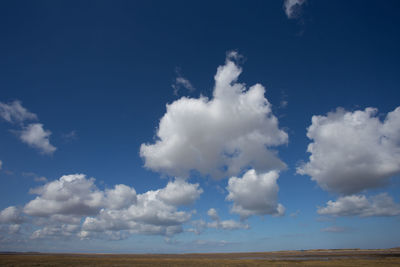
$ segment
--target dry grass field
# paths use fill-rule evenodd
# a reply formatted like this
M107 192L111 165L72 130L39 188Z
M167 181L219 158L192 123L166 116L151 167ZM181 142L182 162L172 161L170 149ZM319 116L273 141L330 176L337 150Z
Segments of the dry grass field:
M257 253L229 253L207 254L126 254L122 255L112 254L62 254L20 253L0 254L0 266L204 266L313 266L400 266L400 249L389 249L385 250L318 250L296 251L265 252Z

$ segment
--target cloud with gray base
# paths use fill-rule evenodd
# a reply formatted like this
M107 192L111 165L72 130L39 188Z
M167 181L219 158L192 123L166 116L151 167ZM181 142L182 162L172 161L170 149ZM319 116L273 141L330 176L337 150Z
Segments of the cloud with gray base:
M288 134L279 128L277 119L272 112L271 105L264 96L265 88L259 83L248 88L237 81L242 69L235 63L239 56L236 52L230 52L226 58L225 64L219 67L215 76L215 84L213 92L213 97L209 99L203 96L196 98L183 97L167 105L167 111L161 119L158 127L155 144L142 144L140 148L140 155L144 159L146 168L171 176L187 178L193 170L205 176L210 176L217 179L237 175L244 169L250 167L263 172L274 169L283 169L287 166L278 158L277 152L270 148L288 143Z
M322 215L339 216L358 216L362 217L381 216L396 216L400 215L400 204L394 202L392 198L386 193L382 193L372 197L369 199L364 195L354 195L341 197L334 201L328 201L326 206L318 208L318 214Z
M170 236L183 231L182 225L190 220L193 212L177 210L180 205L191 205L199 198L203 191L198 184L191 184L181 179L172 180L163 188L156 190L151 190L141 194L137 194L134 188L123 184L116 185L110 189L100 190L95 184L95 178L88 178L83 174L63 175L60 179L45 184L29 191L37 196L23 207L22 212L30 217L35 225L41 227L31 234L32 239L64 237L74 238L95 238L120 239L133 234L153 234ZM0 223L16 223L19 218L16 207L10 207L0 212Z
M24 220L24 219L21 213L21 209L18 208L14 206L9 206L11 207L6 208L1 211L0 212L0 223L5 224L11 223L14 224L21 224Z
M335 112L330 112L325 116L313 116L311 125L307 131L307 137L312 140L307 149L310 154L309 161L297 168L297 173L311 176L312 180L317 182L320 187L328 191L344 195L354 194L368 189L380 187L388 183L390 178L400 173L400 106L388 114L382 122L377 115L377 109L369 108L352 112L339 108Z
M220 218L217 212L214 208L210 208L207 213L212 220L212 222L208 223L207 226L208 228L212 228L226 230L246 229L248 229L250 225L239 222L232 220L220 220Z
M229 193L225 200L234 202L230 212L239 214L242 219L245 219L252 215L268 215L281 216L284 214L285 210L284 206L277 201L279 188L277 184L277 180L279 176L279 171L272 171L265 173L257 173L253 168L244 174L241 178L236 177L232 177L229 179L227 189Z

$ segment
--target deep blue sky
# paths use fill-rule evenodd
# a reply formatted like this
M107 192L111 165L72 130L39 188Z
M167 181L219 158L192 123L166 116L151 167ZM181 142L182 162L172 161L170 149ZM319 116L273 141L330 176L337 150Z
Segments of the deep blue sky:
M347 216L327 217L317 214L317 207L325 206L327 201L336 199L342 195L322 188L307 175L296 174L296 167L308 160L307 146L310 142L306 135L313 115L325 115L339 107L352 111L376 107L382 120L399 105L400 93L400 1L323 1L307 0L299 17L290 20L285 14L282 1L271 1L63 1L5 1L0 4L0 102L9 104L18 99L28 111L36 114L45 129L51 131L50 143L58 149L48 156L22 142L18 135L22 125L1 120L0 125L0 211L12 205L21 208L36 196L28 193L30 189L45 184L34 181L34 177L45 177L50 182L68 174L83 173L96 179L96 186L102 190L122 183L134 188L138 194L164 187L172 177L144 167L145 161L139 154L141 144L154 142L159 121L166 112L166 105L184 96L197 98L201 95L212 98L216 69L224 63L228 51L236 51L243 56L239 65L244 69L238 81L250 86L258 82L266 88L265 96L272 105L272 111L279 121L279 127L288 133L288 143L277 147L279 157L289 167L280 173L278 201L286 207L286 214L281 217L253 215L245 221L251 228L235 230L208 229L199 235L186 231L172 236L134 234L123 240L63 238L29 239L29 234L40 227L29 215L15 243L10 241L6 223L1 227L0 250L84 251L129 252L250 251L289 249L363 247L371 248L399 246L399 216ZM239 215L230 212L231 202L225 200L228 177L219 181L196 174L188 182L199 183L204 191L193 205L181 209L198 211L182 227L189 230L192 219L210 221L206 211L214 207L223 220L239 220ZM361 192L367 196L385 192L399 203L400 183L397 171L386 185ZM172 87L178 75L187 79L196 89L192 92L182 87L176 96ZM287 106L281 106L282 101L287 101ZM65 137L74 133L74 138Z

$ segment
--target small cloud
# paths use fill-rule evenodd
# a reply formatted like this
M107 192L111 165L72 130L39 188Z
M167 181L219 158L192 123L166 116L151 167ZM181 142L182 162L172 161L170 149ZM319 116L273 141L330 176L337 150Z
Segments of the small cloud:
M46 182L48 181L46 177L42 176L38 176L38 175L32 172L22 172L21 175L25 177L31 177L33 178L35 182Z
M323 232L338 233L340 233L347 232L349 229L345 227L335 226L329 226L331 227L327 227L320 230Z
M284 3L284 10L289 20L290 19L296 19L300 17L302 12L302 5L306 3L306 0L285 0Z
M400 216L400 204L394 202L392 198L386 193L382 193L372 197L369 199L364 195L353 195L341 197L334 201L328 201L326 207L318 207L317 213L321 215L340 216L358 216L362 217L381 216Z
M295 212L290 214L289 216L292 217L296 218L300 213L300 210L298 210Z
M39 123L31 123L27 125L24 123L27 121L38 120L38 116L35 114L29 111L24 107L22 106L21 101L16 100L8 104L0 102L0 117L6 121L13 124L17 124L22 130L9 130L14 133L15 133L20 137L21 141L27 144L32 147L39 149L43 154L52 154L57 148L49 143L49 137L52 133L48 130L43 130L43 124Z
M257 173L253 168L244 174L242 178L232 177L229 179L227 189L229 193L225 200L233 201L233 205L231 209L232 212L239 214L242 219L246 219L252 215L264 215L283 216L285 209L283 205L278 202L278 194L279 188L277 182L279 175L279 171L272 171L264 173Z
M36 114L30 112L25 108L22 105L20 101L16 100L8 104L1 102L0 103L0 117L4 119L6 121L10 123L21 123L25 121L26 120L37 120L38 118Z
M23 130L19 132L20 136L20 139L25 143L32 147L36 148L42 152L40 153L47 154L53 154L56 149L57 148L50 144L49 138L51 134L52 133L48 130L44 130L43 128L43 124L38 123L35 123L31 124L27 125L29 126L23 128Z
M62 134L61 136L64 140L68 142L76 140L78 137L76 130L73 130L67 133Z
M179 90L182 88L184 88L191 92L195 91L195 87L193 86L189 80L184 77L183 76L180 71L178 67L175 71L177 76L175 79L174 84L173 82L172 87L174 90L174 95L178 95Z
M10 170L4 170L3 172L7 175L14 175L14 172Z
M0 159L0 171L2 169L3 163Z
M48 181L47 178L42 176L43 177L35 177L34 180L36 182L47 182Z
M208 210L207 214L209 215L213 222L208 223L207 226L208 228L212 228L226 230L246 229L248 229L250 225L239 222L232 220L220 220L220 218L217 212L214 208L212 208Z

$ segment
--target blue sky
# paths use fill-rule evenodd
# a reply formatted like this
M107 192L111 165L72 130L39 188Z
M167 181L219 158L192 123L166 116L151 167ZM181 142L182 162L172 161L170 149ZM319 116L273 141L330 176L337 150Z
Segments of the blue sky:
M399 3L395 1L276 1L238 1L198 2L172 1L15 1L0 3L0 250L67 252L158 252L259 251L318 248L383 248L399 246L400 184L400 100Z

